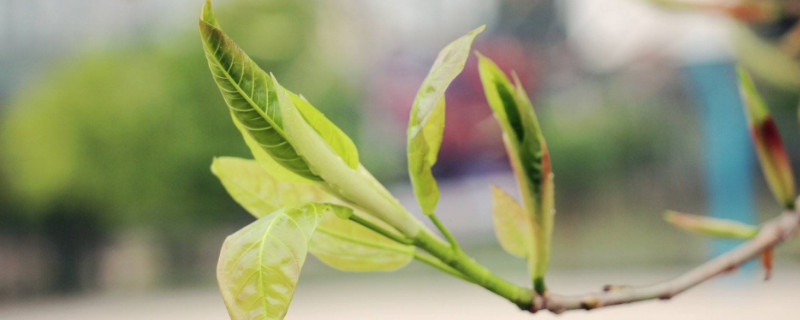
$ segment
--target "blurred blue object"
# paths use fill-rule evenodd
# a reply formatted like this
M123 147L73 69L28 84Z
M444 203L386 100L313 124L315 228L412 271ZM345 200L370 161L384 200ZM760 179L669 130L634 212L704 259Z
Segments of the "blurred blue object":
M706 175L706 186L709 205L709 215L713 217L729 219L747 223L756 223L755 219L752 188L752 170L754 159L754 151L751 144L744 114L742 102L738 91L737 78L734 64L728 60L702 63L696 63L686 66L685 72L692 87L697 104L700 108L704 135L704 159ZM712 243L712 256L716 256L738 245L742 241L722 239L714 239Z

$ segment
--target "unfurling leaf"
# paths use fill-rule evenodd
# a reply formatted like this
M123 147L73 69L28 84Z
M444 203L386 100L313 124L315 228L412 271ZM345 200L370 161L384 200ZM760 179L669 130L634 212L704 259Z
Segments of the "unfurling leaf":
M763 100L757 91L750 75L742 68L738 68L740 90L751 135L767 184L778 202L788 209L793 209L795 205L795 184L791 166L788 157L777 128Z
M439 54L418 92L411 111L407 135L408 143L408 160L410 179L416 196L424 214L429 215L434 213L440 194L437 183L431 171L432 166L436 163L442 140L445 122L445 92L456 76L461 73L468 58L471 46L475 38L486 26L481 26L447 45Z
M277 93L280 86L276 80L260 68L222 31L211 10L210 2L206 2L199 25L209 66L216 82L226 102L238 128L252 139L244 138L252 150L255 143L275 161L268 160L253 150L254 155L269 169L274 169L274 162L294 173L306 179L321 180L308 167L304 160L298 155L292 142L288 140L283 128L283 120L277 98ZM326 140L343 161L353 168L358 167L358 155L354 144L345 134L307 101L303 100L298 107L305 118ZM300 178L291 178L287 180L296 181ZM278 170L279 176L287 176Z
M320 181L324 179L325 186L338 197L367 209L368 213L388 223L408 236L415 236L419 231L420 225L381 184L358 163L358 156L354 144L346 135L306 101L281 87L274 77L268 75L262 70L222 32L207 1L199 24L209 65L222 94L235 118L251 137L278 163L303 178ZM297 148L305 148L302 156ZM292 121L291 125L287 124L289 116Z
M531 103L515 75L516 86L512 84L503 72L490 59L478 54L480 76L487 99L502 130L504 143L522 195L523 204L533 231L533 240L531 252L528 256L529 271L534 281L534 289L542 294L545 289L543 278L548 267L554 215L554 185L548 150Z
M232 320L257 319L283 319L291 302L298 279L307 254L309 242L324 212L331 210L328 205L311 203L303 206L281 210L256 221L228 237L223 244L217 269L217 276L222 296Z
M525 210L518 204L516 200L501 189L495 185L491 185L492 195L492 216L496 235L502 247L509 253L515 256L522 257L526 257L531 252L532 234L530 227L530 220Z
M238 129L255 160L267 171L275 178L281 181L296 183L313 183L314 181L297 174L291 171L279 163L262 148L261 146L238 121L233 113L231 113L232 120L237 129Z
M323 179L328 191L341 199L356 204L367 213L387 223L405 235L411 237L416 236L420 229L420 225L384 187L365 169L360 164L355 168L350 167L341 155L336 152L333 145L320 135L321 130L312 126L308 115L295 105L290 93L278 87L278 101L285 131L289 139L297 148L297 152L308 165L312 172Z
M347 219L351 215L355 214L387 229L392 228L362 212L354 213L352 209L339 206L334 206L333 214L322 216L317 231L312 238L309 251L323 261L334 268L351 271L380 271L397 269L409 263L413 258L414 247L398 243L378 233ZM320 186L312 184L298 184L279 181L254 161L238 158L222 157L213 160L212 171L221 181L234 200L257 218L262 218L283 207L291 207L310 202L319 202L343 204L340 200L324 191Z
M275 95L275 84L270 77L251 60L221 29L213 14L210 3L207 1L202 13L202 18L199 24L207 60L211 71L218 86L230 110L241 126L245 128L248 134L277 162L291 171L307 179L320 180L317 176L313 174L288 141L282 127L282 119Z
M359 164L359 159L357 149L355 145L352 141L339 127L334 124L318 110L310 104L307 100L296 95L286 90L298 111L299 110L303 117L309 124L327 143L351 169L356 169Z
M758 232L758 227L734 221L694 215L672 211L666 211L664 215L664 220L675 226L684 230L703 235L719 237L742 239L748 239L754 237Z

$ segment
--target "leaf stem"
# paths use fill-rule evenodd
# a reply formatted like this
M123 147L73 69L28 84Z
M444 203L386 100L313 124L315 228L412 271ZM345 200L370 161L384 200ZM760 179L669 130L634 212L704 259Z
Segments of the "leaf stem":
M446 264L442 262L437 258L423 252L415 250L414 254L414 258L419 261L429 265L444 272L461 279L474 284L474 280L469 278L459 271L454 269Z
M458 271L472 283L479 285L517 305L520 309L529 310L532 305L532 294L530 289L523 288L497 276L465 254L461 251L456 251L429 231L423 229L415 238L414 244L418 247L426 251L454 270Z
M458 252L462 252L462 251L457 241L450 231L444 225L438 218L435 214L427 215L436 227L442 234L452 247L453 251Z
M349 219L378 233L399 243L410 245L414 243L413 239L408 238L397 234L357 215L354 214L349 217Z

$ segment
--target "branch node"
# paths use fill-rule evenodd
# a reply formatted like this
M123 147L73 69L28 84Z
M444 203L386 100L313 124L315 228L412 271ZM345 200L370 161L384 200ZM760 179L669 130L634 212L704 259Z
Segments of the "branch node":
M615 285L607 284L602 287L602 292L617 292L626 289L631 287L627 285Z
M532 313L536 313L538 311L547 309L547 301L546 297L534 291L532 293L532 302L531 307L529 311Z
M588 311L597 308L599 305L599 299L596 297L591 297L583 301L581 301L580 306L583 309Z

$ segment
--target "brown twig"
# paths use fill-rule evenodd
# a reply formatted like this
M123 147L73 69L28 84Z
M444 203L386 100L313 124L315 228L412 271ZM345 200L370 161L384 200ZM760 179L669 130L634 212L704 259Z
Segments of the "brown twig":
M772 248L787 239L794 237L800 225L800 215L796 212L787 211L763 224L756 236L732 250L709 261L671 280L647 286L606 286L603 291L574 296L559 295L550 293L543 295L534 295L531 312L547 310L557 314L569 310L583 309L588 310L597 308L655 299L669 299L699 284L716 276L733 270L767 250Z
M792 58L797 58L800 53L800 22L798 22L793 25L791 29L784 34L778 42L778 46L780 50Z

